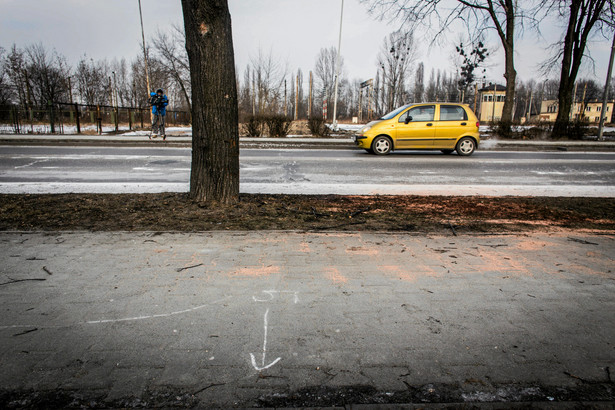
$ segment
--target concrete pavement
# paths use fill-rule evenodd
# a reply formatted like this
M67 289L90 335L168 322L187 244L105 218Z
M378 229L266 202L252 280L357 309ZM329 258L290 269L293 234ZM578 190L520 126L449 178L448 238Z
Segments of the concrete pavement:
M557 401L611 409L615 398L612 372L615 367L615 235L577 232L520 235L444 236L377 233L217 232L207 233L91 233L73 232L19 233L1 232L0 305L4 314L0 317L0 406L41 404L130 407L144 405L220 407L285 406L325 406L370 403L454 403L471 406L536 402L545 409Z

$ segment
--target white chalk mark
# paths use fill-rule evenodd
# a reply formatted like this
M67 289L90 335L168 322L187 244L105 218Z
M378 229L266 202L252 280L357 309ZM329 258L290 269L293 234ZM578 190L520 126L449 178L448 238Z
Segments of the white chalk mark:
M252 297L255 302L268 302L274 299L275 298L275 294L293 294L293 303L296 304L299 302L299 295L298 297L299 292L295 291L285 291L269 290L265 290L261 292L267 295L267 297L263 298L259 298L256 296Z
M117 322L132 321L143 320L147 319L156 318L167 317L177 315L194 311L202 309L211 305L219 303L224 301L230 298L230 296L206 304L187 309L168 313L142 316L124 318L116 319L106 319L90 321L84 323L90 324L113 323Z
M262 363L260 367L257 365L255 355L251 353L250 354L252 366L258 371L261 371L269 368L276 364L276 363L282 359L279 357L272 362L265 366L266 359L267 343L268 323L268 319L269 309L267 309L264 316L264 340L263 344Z
M266 290L261 292L264 293L269 296L268 297L267 299L260 299L255 296L253 296L253 300L256 302L265 302L273 300L275 291L273 290L268 290L270 291L268 291Z

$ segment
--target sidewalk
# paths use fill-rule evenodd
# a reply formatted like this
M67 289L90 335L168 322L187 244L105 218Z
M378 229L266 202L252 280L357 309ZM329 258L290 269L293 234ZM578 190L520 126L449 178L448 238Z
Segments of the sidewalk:
M32 144L43 145L70 144L103 145L112 144L143 145L160 144L178 146L191 146L192 137L188 135L168 135L166 142L159 138L150 140L145 132L138 132L144 135L0 135L0 144ZM526 140L504 140L486 139L481 141L479 150L533 150L556 151L615 151L615 141L548 141ZM258 138L240 137L240 143L242 148L312 148L355 149L354 139L350 136L331 138L319 138L292 136L285 138Z
M555 234L448 236L375 233L219 232L200 233L22 233L0 232L2 266L0 270L0 363L0 404L27 403L121 407L152 406L251 407L331 406L370 403L453 403L483 407L485 403L505 402L502 408L518 403L537 402L543 409L558 401L611 409L615 398L612 372L615 368L615 236L574 233Z

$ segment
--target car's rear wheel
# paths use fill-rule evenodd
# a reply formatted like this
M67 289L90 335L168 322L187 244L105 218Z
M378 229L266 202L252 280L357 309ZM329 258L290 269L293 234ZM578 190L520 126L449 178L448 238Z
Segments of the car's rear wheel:
M374 139L372 145L372 151L377 155L385 155L389 154L392 150L393 146L392 141L388 137L384 136L379 136Z
M451 154L454 150L452 149L442 149L441 151L442 153L447 155Z
M476 143L473 138L467 137L462 137L458 142L456 146L456 150L459 156L467 156L472 155L476 148Z

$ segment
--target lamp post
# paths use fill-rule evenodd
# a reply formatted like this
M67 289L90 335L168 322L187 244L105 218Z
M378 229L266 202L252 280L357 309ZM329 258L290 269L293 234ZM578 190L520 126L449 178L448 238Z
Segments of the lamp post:
M114 96L115 102L115 110L114 108L115 114L115 129L116 133L118 131L119 123L119 112L118 108L119 106L118 99L117 86L116 75L115 71L112 71L113 79L112 96Z
M334 95L333 125L334 130L338 128L337 120L337 104L338 96L339 78L341 50L342 28L344 4L344 0L342 0L341 5L340 23L340 27L338 45L337 51L336 70L335 88Z
M600 120L599 125L598 140L603 140L603 130L605 119L606 112L608 105L608 98L610 83L612 72L613 66L613 62L615 55L615 32L614 35L609 64L607 72L607 77L603 97ZM614 106L615 109L615 103Z
M68 76L68 82L69 94L70 104L73 104L72 88L71 79L72 76Z
M144 33L143 20L142 15L141 0L138 0L139 8L140 19L142 35L142 40L144 57L145 69L146 80L147 92L147 97L149 100L149 94L151 91L149 74L148 65L148 60L147 56L145 38ZM153 115L150 111L150 121L153 120Z

